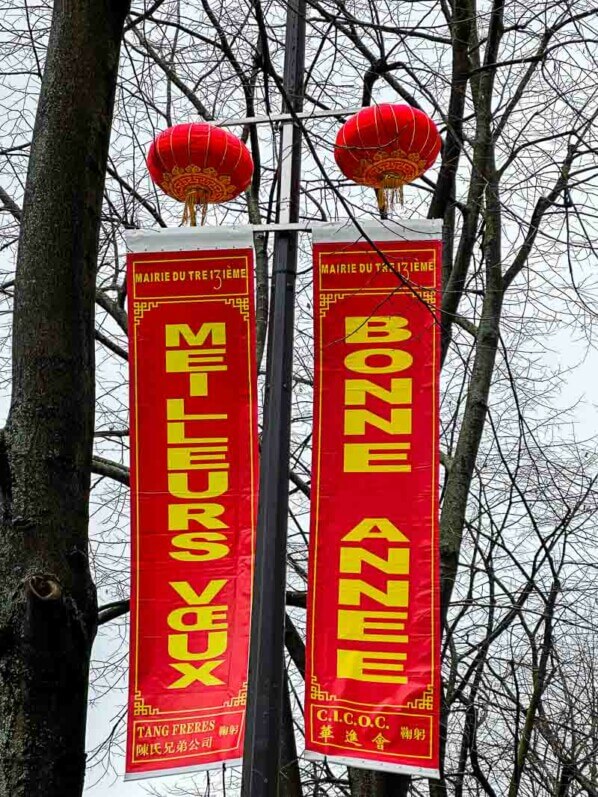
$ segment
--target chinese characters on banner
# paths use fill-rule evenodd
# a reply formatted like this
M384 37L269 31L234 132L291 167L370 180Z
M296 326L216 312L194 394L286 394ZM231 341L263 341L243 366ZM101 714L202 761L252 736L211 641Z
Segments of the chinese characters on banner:
M433 777L438 775L440 683L439 671L438 436L439 325L437 318L441 262L440 223L433 221L362 225L374 246L352 227L327 227L314 231L315 390L305 719L307 758L326 758L350 765Z
M128 279L130 361L132 565L130 673L126 778L131 778L240 763L243 746L258 475L252 233L212 231L167 230L162 233L137 233L129 238Z

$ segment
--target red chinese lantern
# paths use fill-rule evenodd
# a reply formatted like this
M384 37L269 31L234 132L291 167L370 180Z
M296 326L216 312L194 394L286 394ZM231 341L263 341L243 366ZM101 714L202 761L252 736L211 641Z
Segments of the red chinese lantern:
M377 190L379 209L383 210L398 191L402 203L402 186L413 181L433 165L441 146L441 139L434 123L425 113L408 105L381 104L364 108L348 120L340 129L336 138L334 154L337 165L344 175L358 184L372 187Z
M160 133L150 146L147 157L147 166L152 180L168 195L185 203L184 222L189 219L192 226L196 225L196 206L201 206L203 223L208 204L226 202L236 197L250 185L253 169L251 153L240 139L226 130L207 123L188 123L174 126Z

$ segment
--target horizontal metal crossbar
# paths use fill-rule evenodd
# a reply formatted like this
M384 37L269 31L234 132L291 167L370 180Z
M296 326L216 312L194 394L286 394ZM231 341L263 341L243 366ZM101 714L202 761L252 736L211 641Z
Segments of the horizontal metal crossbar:
M294 115L288 114L276 114L265 116L260 116L240 118L229 118L213 122L213 124L222 127L269 124L277 122L291 122L295 119L309 119L333 117L338 117L355 114L362 108L345 108L347 109L326 110L303 112Z

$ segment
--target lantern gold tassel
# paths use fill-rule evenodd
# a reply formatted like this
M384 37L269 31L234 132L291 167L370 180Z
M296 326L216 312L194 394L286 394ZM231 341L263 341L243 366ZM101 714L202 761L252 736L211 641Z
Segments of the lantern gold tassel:
M207 217L208 203L204 192L192 189L188 191L185 200L184 212L182 221L183 225L189 222L190 226L197 226L197 208L199 205L200 211L200 226L204 225Z
M380 188L376 189L376 196L378 199L378 208L381 213L386 213L403 204L403 183L399 182L396 176L392 175L388 175L382 182Z
M394 185L384 185L376 190L378 205L378 207L381 213L391 211L399 205L404 205L403 184L396 185L396 181Z
M186 195L182 222L184 226L188 221L191 227L197 225L196 207L197 201L197 194L195 190L190 190Z

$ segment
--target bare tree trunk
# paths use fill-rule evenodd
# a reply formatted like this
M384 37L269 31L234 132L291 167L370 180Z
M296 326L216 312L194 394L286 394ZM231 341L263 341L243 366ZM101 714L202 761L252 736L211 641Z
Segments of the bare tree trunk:
M94 308L96 263L101 207L122 30L129 3L123 0L56 0L33 139L24 202L15 286L13 349L13 389L11 409L0 452L0 721L0 796L5 797L76 797L82 793L85 765L84 745L89 659L97 622L96 596L88 562L88 508L94 413Z

